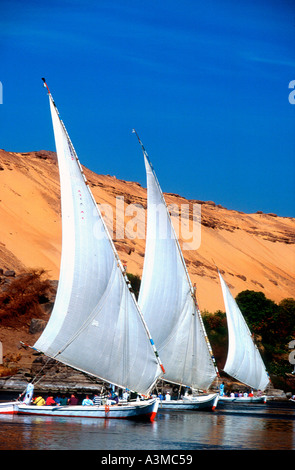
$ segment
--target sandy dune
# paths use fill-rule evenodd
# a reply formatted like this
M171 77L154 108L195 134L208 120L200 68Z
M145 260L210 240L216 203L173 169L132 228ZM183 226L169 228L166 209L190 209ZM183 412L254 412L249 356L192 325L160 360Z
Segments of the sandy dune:
M194 204L201 204L201 242L198 249L185 249L183 252L192 281L197 287L197 296L201 310L209 310L224 309L221 295L221 291L214 263L223 271L225 279L231 287L234 295L245 289L263 291L267 297L277 302L286 297L294 297L295 277L295 220L264 213L247 214L226 209L211 202L189 201L177 195L165 195L167 204L188 205L191 218ZM46 268L51 279L58 279L61 247L61 226L59 176L55 153L43 151L20 154L0 150L0 268L13 269L17 272L32 268ZM137 225L135 217L144 217L146 205L146 190L137 183L122 181L110 176L98 175L85 168L85 173L96 201L102 204L108 225L113 235L121 260L126 262L128 272L141 275L144 257L144 219ZM116 203L118 208L124 204L124 212L116 212ZM173 221L180 221L178 217L173 217ZM124 213L124 227L122 223Z

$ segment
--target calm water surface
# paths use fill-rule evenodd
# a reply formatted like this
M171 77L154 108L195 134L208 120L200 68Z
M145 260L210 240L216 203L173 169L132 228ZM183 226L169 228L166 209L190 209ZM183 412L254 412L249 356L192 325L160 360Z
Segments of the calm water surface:
M270 402L262 405L227 405L212 412L196 411L164 411L160 409L154 423L143 423L124 420L108 420L84 418L55 418L30 416L6 415L0 415L0 450L175 450L179 451L184 450L295 450L295 406L284 403Z

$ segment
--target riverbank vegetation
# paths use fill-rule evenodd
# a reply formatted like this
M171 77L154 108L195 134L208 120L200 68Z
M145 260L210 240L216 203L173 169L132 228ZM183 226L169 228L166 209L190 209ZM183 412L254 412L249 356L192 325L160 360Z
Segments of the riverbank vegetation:
M292 372L292 367L289 361L289 355L290 351L288 347L289 342L295 338L295 299L291 298L284 299L278 304L267 298L263 292L246 290L239 293L235 299L244 317L253 336L253 340L259 349L269 374L281 375ZM203 310L202 315L203 321L220 371L224 367L227 353L227 325L225 312L219 311L212 313Z

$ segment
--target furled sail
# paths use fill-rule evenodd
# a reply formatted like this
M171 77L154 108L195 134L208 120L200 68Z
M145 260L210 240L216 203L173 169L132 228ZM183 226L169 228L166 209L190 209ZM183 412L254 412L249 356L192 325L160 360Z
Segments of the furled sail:
M263 361L259 352L252 339L251 333L239 308L223 278L219 272L227 319L229 340L228 353L226 363L224 367L225 372L239 381L257 390L264 390L270 382Z
M165 380L174 383L181 384L196 389L207 389L216 377L216 370L209 342L207 338L195 297L195 293L188 274L183 257L160 186L147 154L137 134L143 151L147 177L147 225L145 257L139 299L139 305L157 346L161 359L165 367Z
M59 283L54 307L49 321L42 335L36 343L35 348L65 364L93 375L111 383L141 393L147 393L162 372L161 365L147 327L134 297L131 293L120 260L86 180L74 149L48 88L52 120L60 173L62 221L62 252Z

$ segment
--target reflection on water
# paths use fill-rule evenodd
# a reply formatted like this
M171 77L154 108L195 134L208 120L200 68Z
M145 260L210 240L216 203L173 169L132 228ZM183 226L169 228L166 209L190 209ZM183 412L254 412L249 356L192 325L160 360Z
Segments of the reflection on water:
M295 407L284 404L279 407L271 404L244 407L236 405L228 406L218 409L214 412L172 411L164 411L160 410L154 423L143 423L124 420L111 420L83 418L42 417L34 416L0 415L0 449L41 450L75 449L80 450L158 450L231 449L295 450Z

